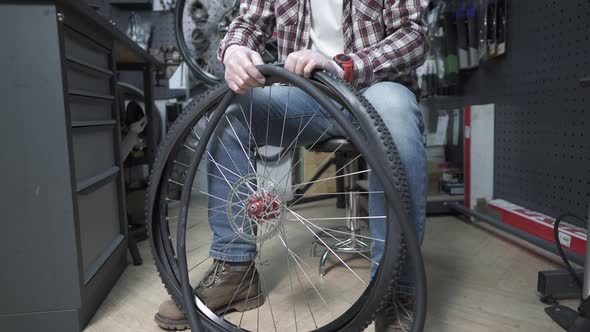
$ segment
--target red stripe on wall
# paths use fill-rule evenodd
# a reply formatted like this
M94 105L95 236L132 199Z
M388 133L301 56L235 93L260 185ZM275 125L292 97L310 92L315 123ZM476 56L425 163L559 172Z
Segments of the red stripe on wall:
M522 208L517 211L512 211L496 205L490 201L489 206L499 212L501 216L501 221L514 227L522 230L532 235L555 244L553 229L555 219L544 218L536 221L532 218L519 215L528 213L526 209ZM562 246L569 248L572 251L584 256L586 249L586 242L587 241L571 235L569 246L562 241ZM563 224L560 224L560 234L564 235L565 234L562 228ZM532 216L538 215L533 211L529 210ZM520 214L514 213L519 212Z

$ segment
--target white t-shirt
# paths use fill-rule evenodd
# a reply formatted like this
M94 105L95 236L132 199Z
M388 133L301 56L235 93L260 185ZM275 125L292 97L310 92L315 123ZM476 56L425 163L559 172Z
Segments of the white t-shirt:
M311 49L319 52L331 59L337 54L343 53L344 47L344 40L342 28L343 8L343 0L310 0L311 10L311 26L310 37Z

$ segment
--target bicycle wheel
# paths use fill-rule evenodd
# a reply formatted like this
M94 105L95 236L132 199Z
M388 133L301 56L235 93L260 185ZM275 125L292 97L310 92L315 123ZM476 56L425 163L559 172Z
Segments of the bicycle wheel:
M326 74L318 73L314 83L272 66L262 66L261 70L269 81L288 83L287 89L298 89L312 96L321 105L330 111L333 122L356 149L371 167L361 172L376 175L383 185L387 201L387 216L370 216L376 219L387 220L387 230L384 238L373 238L370 233L354 232L357 239L382 242L386 252L380 262L374 262L369 254L357 250L344 254L331 250L337 266L332 274L320 278L311 266L318 263L317 258L305 256L302 252L308 250L313 241L322 241L325 246L340 241L338 235L350 236L352 232L329 232L330 227L357 217L344 215L331 204L303 204L296 207L288 206L288 193L281 181L286 175L281 176L265 173L264 161L259 161L257 167L250 163L247 174L232 169L231 161L220 165L206 148L221 120L229 122L228 108L234 96L225 85L220 85L189 105L171 129L161 147L155 162L149 188L147 218L150 224L152 244L157 267L165 286L177 303L187 303L187 313L198 321L192 328L198 329L200 324L207 330L218 331L241 329L261 331L282 329L332 331L360 331L368 325L394 286L404 261L405 249L400 232L393 232L393 223L400 222L406 234L413 236L413 229L403 223L409 205L405 176L394 144L378 115L364 99L341 82ZM213 236L207 220L218 215L226 216L227 229L231 226L229 245L234 241L254 243L255 253L248 271L253 267L258 271L263 298L256 297L256 310L229 313L231 302L221 308L210 308L204 300L192 294L190 282L194 285L204 276L211 261L209 249ZM229 189L225 198L210 194L205 181L216 177L224 180ZM302 120L298 131L283 142L283 132L278 146L285 148L295 145L306 125ZM254 135L249 134L240 147L247 158L247 151L256 151L257 144ZM170 184L183 187L180 202L172 202L167 196ZM175 168L185 168L186 177L182 182L169 178ZM327 129L306 145L311 148L326 138ZM263 205L262 214L246 212L254 203ZM240 282L250 292L254 278L254 274ZM246 119L253 109L236 111L234 106L234 112ZM191 160L178 160L187 148L192 154ZM339 168L318 184L338 177ZM371 278L369 271L372 264L378 264L377 273ZM195 145L186 143L196 137L198 141ZM212 208L211 201L220 203ZM308 193L324 195L313 190Z
M193 73L207 85L211 85L221 82L223 78L224 67L217 59L217 48L225 35L233 18L239 13L239 0L222 0L216 1L194 0L178 0L175 9L175 33L178 46L183 58ZM277 58L277 52L276 41L271 39L267 44L265 51L261 54L265 62L274 62Z

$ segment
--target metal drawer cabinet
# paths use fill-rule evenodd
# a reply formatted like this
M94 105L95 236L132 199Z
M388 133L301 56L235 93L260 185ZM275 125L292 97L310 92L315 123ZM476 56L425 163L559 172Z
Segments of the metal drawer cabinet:
M69 150L75 185L75 194L74 201L78 248L78 259L80 279L80 289L82 304L80 318L82 325L89 319L108 291L126 264L126 220L123 181L119 148L120 138L115 96L115 72L112 51L112 43L104 39L81 22L67 19L73 17L66 12L63 28L63 39L64 65L62 69L65 80L64 84L68 102L66 112L69 119Z
M159 63L83 1L63 0L0 0L0 20L7 29L0 30L0 39L10 46L10 52L0 52L0 83L5 97L0 124L3 145L2 160L2 182L8 189L0 200L3 230L0 234L2 268L0 272L0 309L0 331L44 331L81 332L127 266L127 230L124 185L120 152L120 119L116 93L116 65L143 68L147 87L151 87L151 67ZM152 100L149 88L145 97Z

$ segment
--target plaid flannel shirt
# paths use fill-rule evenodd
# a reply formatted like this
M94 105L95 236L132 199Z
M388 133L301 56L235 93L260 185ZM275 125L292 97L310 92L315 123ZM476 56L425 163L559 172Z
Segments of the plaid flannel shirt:
M410 76L411 70L423 63L429 48L426 25L424 18L428 4L427 0L343 0L343 15L344 53L352 57L354 65L353 85L358 88L366 87L378 81L396 81L402 83L417 92L415 81ZM226 49L232 45L241 45L260 52L264 49L266 40L272 35L273 31L277 32L279 60L284 62L288 54L300 50L309 48L311 20L309 0L241 0L240 13L233 21L226 36L222 41L218 50L218 58L222 60Z

